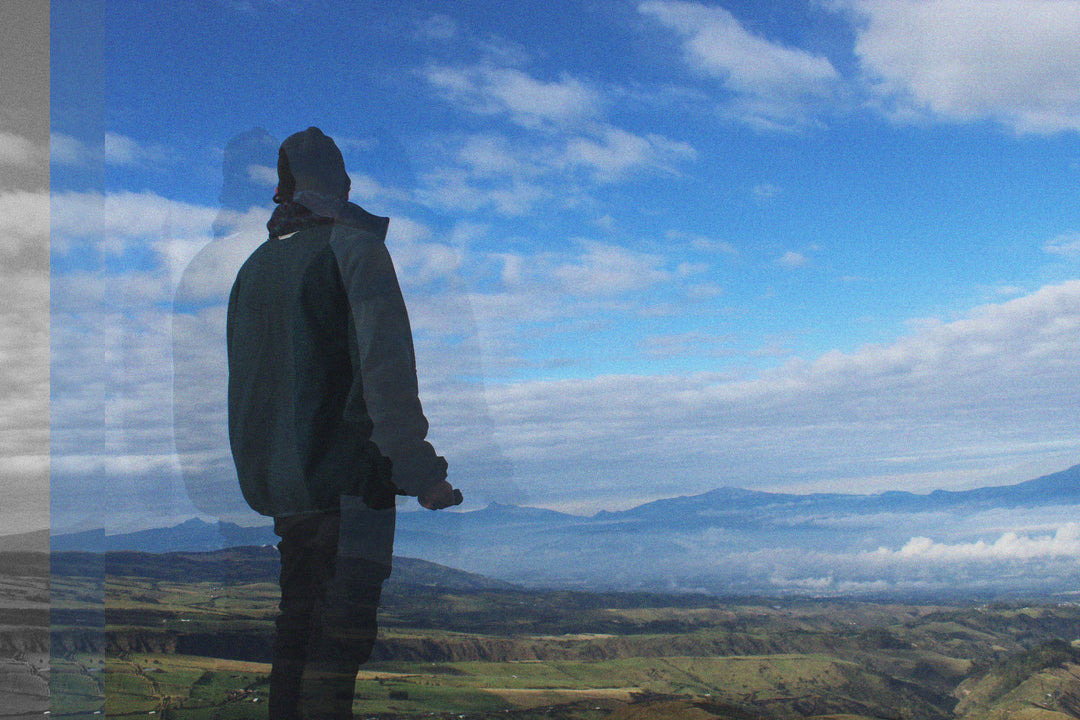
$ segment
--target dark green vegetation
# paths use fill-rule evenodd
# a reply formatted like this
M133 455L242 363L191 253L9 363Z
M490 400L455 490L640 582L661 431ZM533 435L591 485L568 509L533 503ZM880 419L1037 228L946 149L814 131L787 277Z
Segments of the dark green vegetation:
M49 573L48 554L44 552L21 552L0 552L0 717L4 720L39 720L48 706L49 660L48 637L49 615Z
M357 718L621 718L625 720L729 718L894 718L988 720L1048 720L1080 716L1080 609L1072 604L915 605L810 600L722 599L702 596L528 591L422 562L401 559L386 589L380 637L373 659L358 677ZM265 717L269 652L276 606L276 552L271 548L246 548L214 553L88 555L53 555L51 671L41 662L46 638L38 615L20 616L27 623L5 625L0 637L12 659L0 665L0 699L22 701L30 717L39 717L43 682L51 679L53 718L93 718L94 709L109 717L191 720ZM7 581L5 598L40 608L49 591L38 576L26 575ZM14 657L15 637L23 637L21 655Z

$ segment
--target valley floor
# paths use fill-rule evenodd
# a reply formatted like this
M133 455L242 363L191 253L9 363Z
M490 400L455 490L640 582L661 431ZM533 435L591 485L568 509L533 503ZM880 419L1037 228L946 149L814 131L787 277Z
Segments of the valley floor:
M1080 608L1071 603L912 604L819 600L728 600L698 596L525 591L517 588L456 588L411 584L396 578L386 586L379 639L372 659L357 678L356 718L464 718L671 720L815 718L821 720L880 718L931 720L1057 720L1080 717ZM20 673L33 659L27 652L0 667L0 696L8 699L12 687L36 688L48 681L52 718L154 718L159 720L264 719L277 588L266 578L179 577L143 570L138 574L110 574L104 582L74 575L52 577L51 667Z

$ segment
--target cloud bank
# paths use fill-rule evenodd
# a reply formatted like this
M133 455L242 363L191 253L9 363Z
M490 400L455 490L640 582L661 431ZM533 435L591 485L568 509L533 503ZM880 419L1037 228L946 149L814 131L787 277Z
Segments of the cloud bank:
M489 397L503 443L526 484L540 486L544 502L563 505L573 502L575 481L555 487L551 477L588 479L589 493L628 505L636 501L730 484L753 487L805 477L838 484L847 478L868 490L899 486L915 490L950 476L955 484L979 484L978 469L992 465L994 457L1021 457L1043 453L1067 459L1074 451L1080 392L1075 381L1080 362L1074 351L1080 341L1080 281L1071 281L1000 304L983 306L952 322L929 321L893 344L868 346L851 353L831 352L812 360L794 359L776 368L740 378L724 373L648 376L603 376L576 380L525 382L491 387Z

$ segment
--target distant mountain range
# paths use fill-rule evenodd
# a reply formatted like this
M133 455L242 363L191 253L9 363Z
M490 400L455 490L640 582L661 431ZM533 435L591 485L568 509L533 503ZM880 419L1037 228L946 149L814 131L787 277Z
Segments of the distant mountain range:
M496 504L472 512L399 512L395 553L519 584L597 589L694 590L729 593L918 593L950 588L962 577L964 586L978 592L1063 592L1080 588L1080 565L1070 556L1071 528L1080 518L1080 466L1015 485L923 494L896 491L870 495L842 494L782 494L723 487L700 495L658 500L627 510L581 517L548 510ZM275 544L277 539L269 526L246 528L227 523L210 524L194 518L174 527L111 536L101 531L53 536L52 550L177 552Z
M47 552L50 544L49 530L40 530L35 532L6 535L0 535L0 553L23 552Z
M275 545L279 539L270 525L246 527L227 522L209 523L195 517L175 526L118 534L106 534L105 529L100 529L52 536L51 541L51 551L79 551L94 552L131 551L155 553L212 551L232 547Z
M221 582L276 583L280 569L280 561L277 549L270 547L242 546L206 552L180 552L154 553L131 551L111 551L105 554L75 551L54 551L51 555L51 572L53 576L98 577L104 574L166 580L182 577L201 582ZM460 590L481 591L514 589L512 584L483 577L413 558L395 558L392 578L395 584Z

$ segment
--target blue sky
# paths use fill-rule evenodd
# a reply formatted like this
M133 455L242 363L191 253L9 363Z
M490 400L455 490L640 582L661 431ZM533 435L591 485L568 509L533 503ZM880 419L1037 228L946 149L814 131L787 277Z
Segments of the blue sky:
M219 214L223 150L232 136L260 126L276 141L314 124L338 140L353 178L353 201L392 218L390 240L416 332L422 391L435 442L473 508L498 500L585 513L731 485L767 490L922 491L1019 481L1079 463L1080 212L1080 2L1073 0L811 0L771 3L602 0L569 3L305 3L207 0L196 3L54 1L51 13L51 469L53 526L128 528L193 515L176 458L173 421L174 334L191 340L203 398L220 392L220 309L237 264L262 238L269 202L233 219L234 243L204 285L207 315L173 316L175 287ZM199 462L228 473L228 452L214 452L223 416L210 406L184 433L204 438ZM249 180L272 195L272 159L249 168ZM5 143L40 143L15 127L0 128Z

